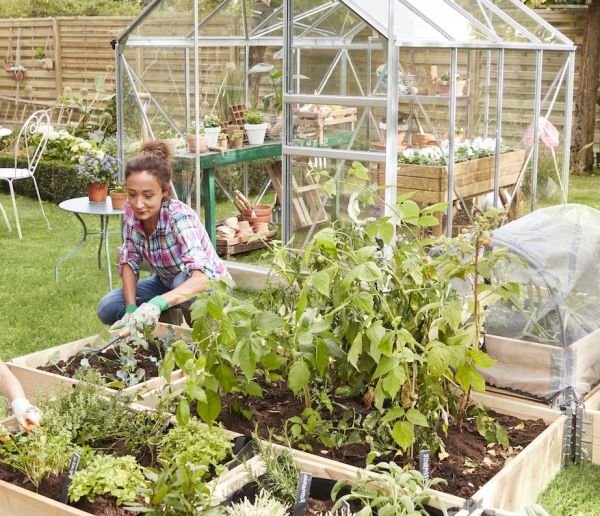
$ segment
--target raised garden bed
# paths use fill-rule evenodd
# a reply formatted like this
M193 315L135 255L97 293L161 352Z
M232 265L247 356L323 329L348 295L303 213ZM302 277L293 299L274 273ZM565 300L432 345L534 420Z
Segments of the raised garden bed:
M132 514L124 508L130 503L145 504L137 489L145 485L145 495L154 496L157 489L151 476L145 476L144 467L152 467L162 474L179 458L195 465L187 473L196 475L194 482L201 482L213 491L215 481L237 475L240 464L236 457L236 443L230 433L214 427L210 429L195 420L190 420L180 427L165 414L161 415L134 404L128 407L123 399L98 397L92 386L80 384L77 391L68 389L60 391L57 399L40 401L44 415L44 426L34 429L32 434L16 434L4 438L0 446L0 499L7 514L98 514L116 516ZM36 460L36 467L29 467L28 472L43 471L42 467L52 467L34 482L33 475L15 467L7 458L14 454L13 440L25 453ZM72 470L68 505L61 503L67 497L66 486L69 470L74 465L68 461L75 450L81 455L81 463ZM64 446L65 463L57 467L53 458ZM121 466L110 467L110 461L126 459L131 462L124 471ZM16 428L14 417L1 422L5 428ZM94 462L108 460L108 465L94 468ZM55 436L62 435L67 440L56 445ZM95 418L94 414L107 415L106 427L102 424L103 416ZM176 477L172 476L166 483L172 488ZM41 440L33 436L37 431L43 436ZM120 503L115 503L119 495L123 497ZM22 460L16 464L30 464ZM23 442L18 439L35 440ZM111 494L106 494L107 485Z
M492 335L485 335L485 350L496 362L492 367L480 370L488 384L495 387L509 389L525 395L529 395L542 401L548 401L566 385L572 385L581 396L589 393L600 380L600 328L575 342L567 348L517 339Z
M99 336L92 336L69 343L15 358L8 363L9 367L25 387L27 397L34 400L38 393L69 383L74 384L80 381L72 377L79 368L82 359L86 359L90 367L100 372L107 383L119 380L117 374L120 368L117 353L118 345L104 353L86 354L78 354L98 345ZM113 393L119 392L125 395L140 395L152 391L165 385L165 380L157 375L157 364L163 351L158 349L155 342L147 351L137 348L135 357L139 361L136 368L145 368L145 376L139 383L123 388L107 388L106 392ZM153 334L155 338L168 340L189 339L190 329L159 323ZM177 369L172 376L172 381L182 377L183 373Z

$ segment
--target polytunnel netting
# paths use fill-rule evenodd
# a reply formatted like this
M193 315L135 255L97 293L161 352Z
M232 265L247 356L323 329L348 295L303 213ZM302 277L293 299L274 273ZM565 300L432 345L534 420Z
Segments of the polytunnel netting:
M540 398L548 399L573 389L580 395L590 390L600 379L600 211L583 205L568 204L537 210L496 230L493 237L493 247L507 247L513 259L508 267L496 272L499 279L520 283L521 295L511 303L500 303L491 308L486 319L486 350L498 363L482 372L489 384L518 391Z

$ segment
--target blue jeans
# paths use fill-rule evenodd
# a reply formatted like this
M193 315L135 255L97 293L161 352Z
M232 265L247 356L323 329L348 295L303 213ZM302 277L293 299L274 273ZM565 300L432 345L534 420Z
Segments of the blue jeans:
M180 272L173 280L171 286L166 286L156 275L150 278L138 281L136 291L136 305L139 306L156 296L161 295L179 286L191 276L185 272ZM126 306L122 288L118 288L108 293L100 300L97 310L98 316L104 324L111 325L123 317L125 313ZM184 309L189 309L195 298L193 298L177 306Z

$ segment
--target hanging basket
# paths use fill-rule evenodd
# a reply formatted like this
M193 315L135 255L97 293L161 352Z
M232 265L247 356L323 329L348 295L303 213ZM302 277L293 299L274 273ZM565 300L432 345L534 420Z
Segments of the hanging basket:
M54 66L53 59L51 58L45 58L41 60L42 65L42 69L47 70L53 70Z

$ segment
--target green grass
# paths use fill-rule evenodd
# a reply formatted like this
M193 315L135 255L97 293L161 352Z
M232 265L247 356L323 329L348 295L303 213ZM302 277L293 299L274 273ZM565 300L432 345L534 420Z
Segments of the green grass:
M600 514L600 466L588 464L573 465L563 469L540 496L538 502L553 516L595 516Z

